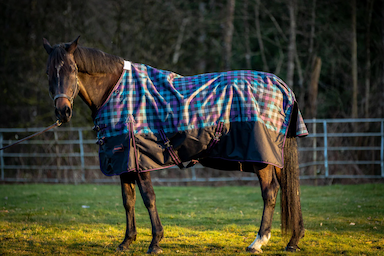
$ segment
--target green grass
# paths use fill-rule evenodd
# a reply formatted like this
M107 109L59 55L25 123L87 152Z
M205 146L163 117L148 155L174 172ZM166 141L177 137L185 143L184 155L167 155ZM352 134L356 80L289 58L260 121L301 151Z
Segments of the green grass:
M129 251L123 253L114 251L123 238L125 227L125 214L121 203L120 186L99 185L0 185L0 254L35 255L47 254L80 255L144 255L151 240L151 231L149 218L140 196L137 197L136 216L138 231L137 241L132 244ZM165 231L165 237L161 244L165 255L250 255L244 250L254 239L260 223L263 206L259 187L155 187L158 209ZM384 184L368 184L364 185L341 185L317 187L302 186L302 206L306 228L306 236L300 243L301 251L295 255L384 255ZM276 206L271 240L268 245L263 247L264 255L292 255L283 251L287 241L280 234L279 205ZM83 204L90 208L82 208Z

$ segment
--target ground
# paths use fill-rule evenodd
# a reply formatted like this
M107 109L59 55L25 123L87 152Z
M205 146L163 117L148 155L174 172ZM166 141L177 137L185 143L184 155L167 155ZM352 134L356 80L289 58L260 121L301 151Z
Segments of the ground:
M0 185L0 254L35 255L45 254L86 255L110 255L119 254L115 250L124 237L125 217L119 185L34 185ZM159 212L165 231L165 237L161 243L165 255L250 255L244 250L255 238L261 219L263 205L259 187L243 186L229 187L155 187ZM301 251L295 255L384 255L384 184L366 184L360 185L302 186L302 206L307 236L300 242ZM129 255L144 255L151 240L151 233L149 217L139 195L136 206L136 218L138 229L137 241L132 244ZM287 242L280 234L279 205L276 206L271 241L263 249L265 255L291 255L282 251Z

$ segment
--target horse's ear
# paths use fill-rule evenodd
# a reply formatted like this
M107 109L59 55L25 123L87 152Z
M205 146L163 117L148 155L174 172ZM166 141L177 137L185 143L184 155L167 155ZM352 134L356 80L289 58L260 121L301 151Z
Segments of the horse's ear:
M51 53L53 49L49 43L47 39L43 38L43 45L45 49L48 54L49 56L50 54Z
M80 36L79 36L66 48L68 49L66 49L68 53L73 54L77 47L78 41Z

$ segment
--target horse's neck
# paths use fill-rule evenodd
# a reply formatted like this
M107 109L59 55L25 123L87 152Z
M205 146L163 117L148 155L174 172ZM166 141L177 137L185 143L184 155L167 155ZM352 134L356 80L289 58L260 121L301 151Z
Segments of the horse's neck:
M114 87L118 81L121 75L122 69L120 73L91 74L79 72L78 76L80 81L80 90L79 94L83 101L88 105L92 112L93 118L99 109L107 99Z

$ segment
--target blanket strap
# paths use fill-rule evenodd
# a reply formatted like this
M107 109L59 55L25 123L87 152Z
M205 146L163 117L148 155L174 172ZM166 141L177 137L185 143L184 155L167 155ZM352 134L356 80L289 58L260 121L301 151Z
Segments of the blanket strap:
M222 135L222 134L224 127L224 122L220 121L217 126L214 136L214 137L208 146L206 151L204 153L200 158L202 158L206 157L211 153L213 149L220 140L220 138ZM199 161L198 159L192 159L190 163L188 164L186 168L190 168L200 162Z
M183 169L185 168L182 162L175 151L174 151L173 147L170 142L170 140L166 137L165 132L161 129L159 129L159 132L162 139L164 143L164 144L168 151L175 164L181 169Z
M131 120L131 117L128 122L129 124L129 131L130 139L132 139L132 140L134 151L135 158L136 172L140 172L139 167L137 152L135 140L134 133L134 128L133 124L134 120Z

